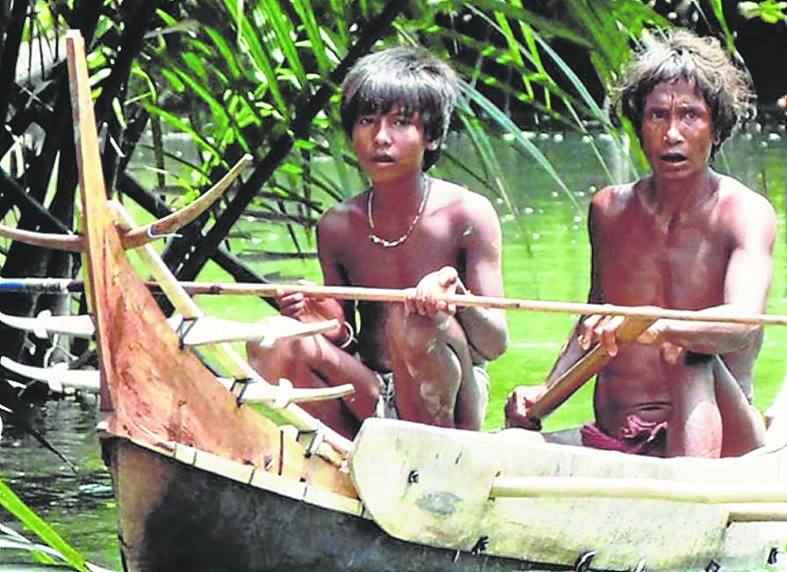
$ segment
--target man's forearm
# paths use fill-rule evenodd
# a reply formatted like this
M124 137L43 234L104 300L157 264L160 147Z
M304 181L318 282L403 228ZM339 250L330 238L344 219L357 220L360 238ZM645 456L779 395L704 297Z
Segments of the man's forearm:
M743 349L751 343L759 329L757 325L724 323L695 323L679 321L670 321L666 324L662 339L675 345L696 353L709 354L723 354Z
M488 309L477 307L460 307L455 315L463 329L469 346L478 354L485 359L490 361L502 355L508 346L508 331L504 312L500 310Z
M742 324L723 322L696 322L672 320L660 320L656 325L662 329L662 340L696 353L711 354L721 354L736 351L744 348L750 344L759 330L760 326L749 324ZM729 314L731 316L744 313L739 307L729 304L704 309L699 313L711 313L717 315Z

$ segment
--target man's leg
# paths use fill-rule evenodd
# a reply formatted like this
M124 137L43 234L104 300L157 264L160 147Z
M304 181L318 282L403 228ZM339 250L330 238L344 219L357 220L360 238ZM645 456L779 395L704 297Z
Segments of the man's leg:
M379 392L379 382L377 374L351 355L341 350L320 335L306 337L281 339L271 348L264 348L254 341L246 344L248 359L253 368L268 381L275 384L281 377L290 380L294 386L302 388L322 388L350 383L355 387L355 394L345 398L314 402L307 402L300 404L305 410L345 436L352 438L357 431L361 421L373 414Z
M455 409L455 424L456 428L479 431L483 424L489 401L490 381L486 371L471 364L469 371L470 375L463 375L457 398Z
M471 401L482 398L476 388L472 363L463 330L455 318L440 313L434 318L406 312L403 305L391 308L386 329L394 377L397 407L401 419L447 427L460 427L478 430L484 417Z
M665 365L668 369L669 389L672 407L667 433L666 456L719 457L722 449L722 426L720 408L717 404L712 363L712 357L687 352L673 365Z
M739 456L765 444L765 425L763 417L752 404L750 404L743 391L720 356L713 356L712 366L715 386L716 400L721 415L722 429L722 443L721 456Z

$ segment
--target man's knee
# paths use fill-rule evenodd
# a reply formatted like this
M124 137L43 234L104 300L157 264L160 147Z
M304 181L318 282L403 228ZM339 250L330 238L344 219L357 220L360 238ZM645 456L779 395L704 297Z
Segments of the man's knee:
M258 371L265 371L271 367L276 367L281 363L287 363L294 359L298 359L303 360L307 351L304 344L305 338L284 338L277 340L273 345L262 345L259 341L253 340L246 343L246 347L247 359L254 369Z
M453 426L455 422L456 391L458 387L449 387L444 383L440 383L432 381L424 381L419 384L419 395L421 403L421 407L426 415L430 422L438 425Z
M666 363L662 365L665 369L666 377L674 391L680 392L696 388L701 385L713 386L713 355L694 353L696 352L686 352L673 364Z
M407 314L404 310L391 313L387 331L389 338L400 352L406 357L427 357L442 349L447 347L450 337L450 331L452 318L442 314L435 317L423 316L413 313Z

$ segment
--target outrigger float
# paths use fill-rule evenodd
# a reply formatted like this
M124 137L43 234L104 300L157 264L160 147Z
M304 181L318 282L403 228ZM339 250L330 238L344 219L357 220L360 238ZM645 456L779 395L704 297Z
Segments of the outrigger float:
M231 381L223 384L199 359L183 324L199 324L203 317L183 287L171 275L145 238L164 231L136 232L125 214L106 200L82 40L77 32L66 36L84 221L82 237L18 236L51 247L66 243L83 252L91 320L40 320L35 326L17 319L16 326L77 335L95 335L100 369L88 379L94 388L98 377L102 418L99 428L104 457L111 471L117 502L119 544L125 571L261 571L630 570L759 570L776 567L787 540L787 452L784 423L772 423L767 446L736 459L657 459L541 442L522 430L482 433L449 430L394 420L367 420L352 443L324 426L298 406L296 401L336 397L267 383L220 338L199 349L213 352ZM126 257L126 248L136 248L181 316L181 326L169 322ZM260 388L254 409L244 401L244 389ZM571 391L571 386L543 407L544 415ZM257 332L253 335L308 335L314 332ZM456 297L456 303L479 303L472 297Z

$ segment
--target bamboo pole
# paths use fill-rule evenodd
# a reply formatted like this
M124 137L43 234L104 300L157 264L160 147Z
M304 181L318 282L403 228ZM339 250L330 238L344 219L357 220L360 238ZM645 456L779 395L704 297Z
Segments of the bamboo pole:
M536 476L521 477L502 476L494 478L489 498L527 497L583 497L629 499L644 499L705 504L754 503L787 503L787 484L757 483L737 484L711 484L695 482L685 482L646 478L631 478Z
M667 309L651 306L631 306L522 299L461 294L454 294L437 297L447 303L458 306L580 315L599 315L622 316L652 320L663 319L703 322L766 325L787 325L787 315L769 314L728 314L700 311ZM331 298L377 302L404 302L409 294L403 289L372 288L345 286L322 286L316 285L181 281L180 286L191 295L245 295L261 297L273 297L279 292L300 292L312 298ZM17 291L46 293L77 292L83 288L83 282L79 280L52 278L1 278L0 291ZM148 288L160 289L158 283L147 281Z

